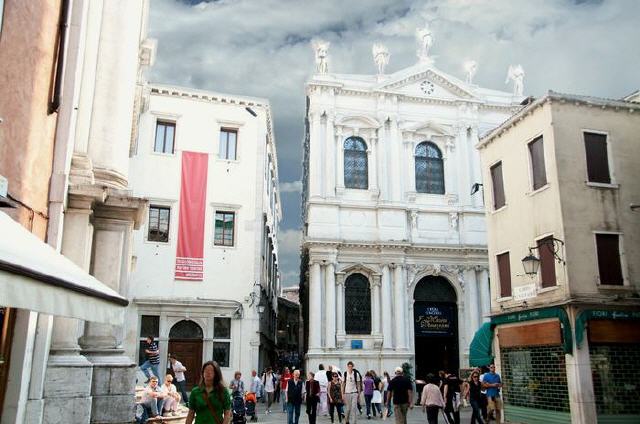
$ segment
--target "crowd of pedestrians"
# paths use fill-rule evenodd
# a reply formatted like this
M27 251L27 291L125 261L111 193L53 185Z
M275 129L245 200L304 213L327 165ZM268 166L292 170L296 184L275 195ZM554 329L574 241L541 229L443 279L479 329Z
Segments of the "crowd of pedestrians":
M484 424L494 420L497 424L501 424L503 406L501 393L502 383L500 375L495 372L495 365L474 369L464 381L455 374L441 371L437 375L429 374L420 393L416 393L416 382L405 375L402 367L396 367L393 378L384 370L380 376L375 370L360 372L352 361L348 362L344 372L334 365L319 365L318 370L308 372L304 381L301 377L300 370L266 368L261 374L252 369L247 391L240 371L235 372L234 377L227 386L223 381L221 371L217 363L210 361L203 365L198 383L188 395L186 389L185 368L175 356L169 355L169 367L174 373L166 375L162 384L158 377L159 354L157 343L149 336L144 349L146 360L140 367L147 377L141 403L144 409L144 418L162 415L176 415L177 407L182 402L190 409L185 423L190 424L195 419L197 423L231 424L232 399L250 399L255 403L264 403L264 414L272 414L273 403L280 403L288 424L299 424L303 402L309 424L316 424L318 415L328 417L332 424L357 424L359 419L386 419L394 415L395 424L406 424L408 411L413 409L416 397L428 424L437 424L440 416L445 424L460 424L460 407L467 403L471 408L471 424Z

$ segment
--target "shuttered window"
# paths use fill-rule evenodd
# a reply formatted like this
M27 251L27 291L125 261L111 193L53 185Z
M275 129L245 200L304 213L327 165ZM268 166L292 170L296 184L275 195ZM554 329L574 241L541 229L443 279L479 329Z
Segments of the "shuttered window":
M497 164L493 165L490 169L492 181L493 195L494 205L494 209L498 209L505 205L506 201L504 191L502 171L502 163L498 162Z
M537 245L540 259L541 284L543 288L548 287L552 287L557 284L556 280L554 250L554 244L553 237L549 236L537 241Z
M607 146L607 140L606 135L602 134L588 133L584 133L588 178L588 182L604 183L608 184L611 183L609 168Z
M533 189L536 190L547 184L546 171L545 166L543 137L541 136L528 144L531 161L532 171Z
M499 278L500 284L500 297L507 297L511 296L511 285L510 262L509 253L507 252L497 256Z
M600 284L607 285L623 285L623 277L620 257L619 240L619 235L615 234L596 234L597 255L599 275Z

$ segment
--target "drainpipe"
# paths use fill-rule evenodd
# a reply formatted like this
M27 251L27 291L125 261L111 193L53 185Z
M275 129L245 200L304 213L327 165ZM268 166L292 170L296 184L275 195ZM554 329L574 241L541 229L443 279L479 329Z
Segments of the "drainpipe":
M59 22L59 35L57 47L57 58L53 96L49 105L48 113L51 114L58 111L61 102L62 90L63 76L65 68L66 44L67 34L69 23L69 13L71 0L62 0Z

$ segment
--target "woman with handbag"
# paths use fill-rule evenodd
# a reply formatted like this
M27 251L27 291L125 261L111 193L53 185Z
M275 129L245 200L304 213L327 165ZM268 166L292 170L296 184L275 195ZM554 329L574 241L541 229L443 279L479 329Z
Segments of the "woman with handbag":
M341 384L339 380L339 376L337 372L334 372L328 386L329 412L332 424L334 423L334 413L337 409L339 423L342 423L343 413L343 401L341 388Z
M219 365L214 361L208 361L202 367L200 384L192 389L189 404L189 411L185 423L188 424L193 424L195 419L195 424L230 424L231 418L231 397L223 381L221 371Z

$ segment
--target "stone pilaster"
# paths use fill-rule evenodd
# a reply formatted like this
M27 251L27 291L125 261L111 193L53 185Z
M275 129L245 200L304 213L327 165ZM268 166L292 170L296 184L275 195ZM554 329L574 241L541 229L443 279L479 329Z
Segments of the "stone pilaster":
M336 288L336 304L337 324L336 333L337 347L343 347L344 342L346 337L345 324L344 317L345 319L344 308L345 307L344 300L344 291L345 277L344 273L337 273L336 282L337 287Z
M395 338L395 346L396 350L405 350L407 347L405 335L406 318L405 311L407 304L405 299L406 295L406 290L404 282L404 269L403 265L396 265L394 269L394 308Z
M392 309L392 300L391 277L388 264L383 264L382 269L381 283L382 301L382 324L383 346L384 349L389 349L393 348L392 327L392 319L391 315Z
M311 260L310 264L309 297L309 351L320 349L321 345L321 283L322 285L320 263L316 260Z
M325 344L325 348L330 349L334 349L336 345L336 296L335 269L335 265L330 262L325 267Z

